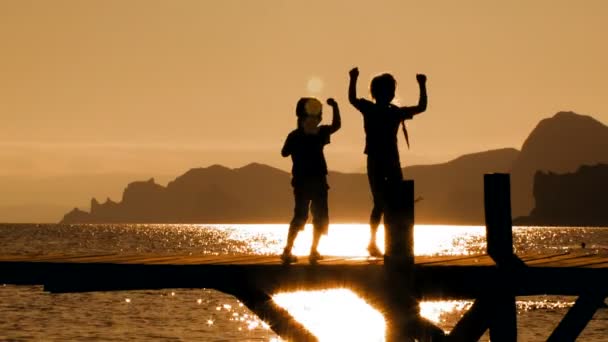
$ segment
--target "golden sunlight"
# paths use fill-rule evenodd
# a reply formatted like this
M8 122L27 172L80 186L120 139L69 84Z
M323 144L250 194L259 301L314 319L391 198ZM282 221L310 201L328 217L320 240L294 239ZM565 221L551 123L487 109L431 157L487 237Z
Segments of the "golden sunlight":
M439 225L416 225L414 229L414 255L469 255L472 245L481 244L485 243L485 228L480 226L463 226L456 230ZM331 224L328 235L322 237L319 247L320 253L325 255L346 256L367 256L366 248L369 241L370 233L368 229L359 224ZM307 255L312 241L312 225L308 224L299 235L294 246L294 255ZM384 230L382 225L378 229L377 239L379 248L384 251Z
M323 81L318 77L314 76L309 79L307 83L307 90L311 93L317 94L321 92L323 88Z
M458 226L455 230L453 226L431 225L414 225L415 255L468 255L474 253L483 253L485 249L485 228L481 226ZM253 250L257 254L280 254L284 246L287 235L288 225L284 224L253 224L246 225L247 229L239 229L232 225L216 225L215 228L225 234L226 232L227 244L230 240L247 241L247 252ZM323 236L320 241L319 250L322 255L343 256L368 256L366 248L369 242L370 234L368 225L360 224L331 224L327 235ZM312 224L307 224L304 230L299 233L294 245L293 253L300 256L308 255L312 239ZM380 249L384 251L384 230L382 224L378 230L377 241Z
M353 292L347 289L329 289L321 291L301 291L289 293L280 293L273 296L274 301L289 312L292 316L307 328L321 341L385 341L386 324L383 316Z
M300 291L288 293L280 293L273 296L273 300L280 306L287 310L291 315L308 329L321 341L385 341L386 323L381 313L371 306L355 293L345 288L316 291ZM444 329L451 328L445 324L453 317L460 317L471 305L471 301L429 301L420 303L420 315L436 324Z
M446 315L456 315L460 316L464 312L472 305L472 301L460 301L453 300L449 301L434 301L420 302L419 306L420 308L420 316L421 316L436 324L441 325L439 324L444 323Z
M383 315L353 292L344 288L319 291L302 291L276 294L273 298L277 304L285 309L322 341L385 341L386 325ZM479 250L485 249L485 229L481 226L464 226L453 229L439 225L415 225L415 255L462 255L471 253L477 249L470 246L477 246ZM331 224L328 235L322 238L319 247L321 254L347 256L367 256L366 248L369 238L369 231L366 225L356 224ZM450 322L460 317L471 305L471 301L434 301L420 303L420 315L447 330L451 329ZM312 237L312 226L308 224L298 237L294 246L294 253L300 255L308 254ZM378 244L382 250L384 243L384 230L381 226L378 232ZM286 232L277 230L276 240L281 241Z

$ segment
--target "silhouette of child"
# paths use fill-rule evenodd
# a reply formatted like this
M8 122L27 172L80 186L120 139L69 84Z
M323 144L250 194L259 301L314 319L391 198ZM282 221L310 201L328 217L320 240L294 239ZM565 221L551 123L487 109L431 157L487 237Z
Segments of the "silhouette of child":
M409 147L407 132L405 128L404 120L412 119L414 115L424 112L427 106L426 76L422 74L415 75L421 91L418 105L411 107L400 107L391 103L395 96L396 82L392 75L386 73L375 77L371 82L370 89L374 102L361 98L357 98L356 88L359 71L356 67L349 71L350 78L349 91L349 102L362 113L366 138L365 153L367 157L367 171L369 183L373 199L373 207L370 217L370 224L371 236L368 250L371 256L382 256L376 244L376 234L384 209L384 198L386 191L390 185L403 180L397 143L397 134L401 123Z
M299 232L303 229L308 217L309 206L312 212L314 229L312 245L310 251L309 260L312 264L322 258L317 249L321 234L327 234L329 221L328 216L328 199L327 166L323 152L324 146L330 143L330 135L339 130L341 126L340 114L337 102L333 98L327 99L327 104L332 107L333 113L331 125L319 125L322 119L322 103L314 98L302 98L297 102L296 113L299 127L288 134L281 153L283 157L291 156L292 162L292 183L295 203L294 214L290 224L286 246L281 257L284 263L296 262L297 258L291 253L294 242Z

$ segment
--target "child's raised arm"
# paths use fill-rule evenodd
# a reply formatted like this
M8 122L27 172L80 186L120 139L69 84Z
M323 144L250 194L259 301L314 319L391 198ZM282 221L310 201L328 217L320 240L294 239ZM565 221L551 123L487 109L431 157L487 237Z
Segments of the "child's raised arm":
M327 104L332 107L332 111L333 111L332 115L332 120L330 128L330 132L333 134L341 128L341 120L339 107L337 103L333 98L329 98L328 100L327 98Z
M411 117L417 114L419 114L425 111L427 107L428 101L426 86L426 82L427 78L424 74L416 74L416 78L419 84L420 92L419 101L418 105L409 107L400 107L400 110L403 115L407 117Z
M348 94L349 101L353 106L357 107L358 103L356 85L357 87L357 80L359 75L359 71L357 67L355 67L349 71L350 80Z

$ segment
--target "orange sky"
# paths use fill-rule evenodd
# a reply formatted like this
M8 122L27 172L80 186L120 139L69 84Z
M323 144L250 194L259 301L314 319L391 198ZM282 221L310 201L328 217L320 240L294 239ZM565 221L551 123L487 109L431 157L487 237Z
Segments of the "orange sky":
M497 2L483 1L181 1L127 0L51 1L1 0L0 5L0 154L1 174L54 174L100 172L135 172L152 176L165 174L178 175L189 168L219 163L234 167L257 160L286 169L290 163L278 153L286 135L295 125L294 105L300 96L336 97L343 111L343 127L326 151L330 169L349 171L364 169L362 119L346 100L348 70L355 65L361 68L359 93L366 96L370 78L379 72L390 71L396 76L401 104L415 104L418 94L415 73L427 73L430 102L428 111L410 122L411 150L402 152L403 164L440 162L464 153L502 147L518 147L539 120L561 110L572 110L608 122L608 46L604 40L608 27L608 2L603 0L574 2L550 0ZM309 79L316 77L323 81L322 92L312 94L306 89Z

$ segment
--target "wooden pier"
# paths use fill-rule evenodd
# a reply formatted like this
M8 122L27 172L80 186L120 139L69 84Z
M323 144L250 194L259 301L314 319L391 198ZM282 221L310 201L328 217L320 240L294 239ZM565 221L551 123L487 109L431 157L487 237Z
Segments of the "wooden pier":
M271 293L343 287L351 289L384 313L387 323L387 341L406 341L413 337L422 341L476 341L489 329L492 341L517 341L515 296L542 295L577 295L578 300L552 334L548 341L574 341L608 295L608 256L581 252L568 253L513 255L508 175L485 175L488 255L417 257L412 256L413 198L413 182L396 189L396 197L406 198L405 204L387 208L387 256L383 259L363 257L328 257L313 266L305 262L284 266L276 256L123 255L88 255L0 256L0 283L11 284L43 285L46 291L58 292L108 291L177 288L210 288L234 295L259 316L281 337L294 341L317 341L314 336L271 300ZM448 335L419 316L418 300L474 299L474 304Z

